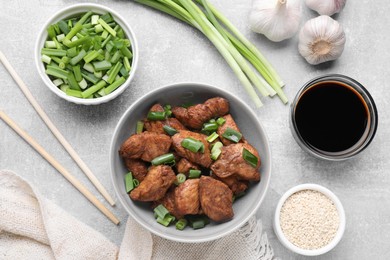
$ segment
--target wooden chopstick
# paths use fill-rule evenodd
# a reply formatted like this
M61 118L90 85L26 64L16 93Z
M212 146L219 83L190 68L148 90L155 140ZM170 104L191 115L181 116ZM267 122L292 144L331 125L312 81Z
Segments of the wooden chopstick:
M115 206L115 202L103 186L92 172L79 156L69 143L52 122L42 108L38 103L22 80L13 68L2 52L0 50L0 59L3 64L18 85L28 100L34 108L44 122L58 140L86 175L96 188L102 195L110 204L111 206Z
M71 174L52 156L38 143L29 135L22 129L10 118L2 111L0 109L0 118L14 130L18 134L29 144L45 159L56 169L76 188L96 207L107 217L116 225L120 222L117 217L98 200L86 187Z

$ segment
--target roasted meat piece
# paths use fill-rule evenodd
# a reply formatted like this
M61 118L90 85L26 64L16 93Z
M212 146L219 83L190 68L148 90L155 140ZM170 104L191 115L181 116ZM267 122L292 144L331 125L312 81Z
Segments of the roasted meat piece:
M226 146L222 147L221 150L222 152L217 161L216 161L211 165L211 169L217 176L221 178L225 178L234 175L243 180L254 181L260 181L260 174L258 170L261 164L259 155L256 149L247 143L239 143ZM243 148L247 149L250 152L258 158L258 162L256 168L250 165L243 157Z
M201 129L203 124L213 118L222 116L228 113L229 109L229 104L227 100L220 97L215 97L217 98L212 98L201 104L195 105L188 108L178 107L173 107L172 112L177 119L184 125L191 128L196 129Z
M199 196L201 207L204 213L212 220L217 222L221 222L226 221L232 218L234 214L232 206L233 202L233 194L227 185L213 178L205 176L201 176L199 183Z
M227 146L228 145L233 144L235 143L227 139L222 136L228 127L236 131L241 133L240 129L239 129L234 120L230 114L229 114L222 117L226 120L224 124L218 128L217 133L220 137L221 140L223 144ZM243 136L239 142L243 142Z
M145 162L139 159L124 158L124 161L127 169L132 172L133 177L137 179L139 182L143 181L148 171L147 166Z
M171 167L163 165L156 166L150 167L148 173L144 179L139 185L139 186L132 190L130 194L131 199L139 201L155 201L160 199L164 197L167 191L176 179L176 177Z
M171 139L168 135L152 133L146 131L140 134L135 134L129 137L122 145L119 151L120 155L125 158L137 159L138 158L148 162L161 155L168 153L169 149L171 145Z
M189 131L183 130L173 136L172 137L172 143L173 147L179 156L186 158L188 160L193 163L196 163L204 167L208 168L212 162L210 156L209 144L206 140L207 136L197 133ZM204 145L204 152L193 152L185 148L181 145L181 142L186 138L192 138L196 140L201 141Z
M175 190L175 208L178 214L182 215L193 214L198 214L199 212L200 207L199 198L199 179L188 179L177 187Z
M197 165L191 162L184 158L181 158L176 164L176 168L178 173L182 173L188 176L189 172L190 169L194 169L198 170L200 168Z
M176 188L172 187L171 187L162 199L158 200L153 203L153 208L159 205L160 204L162 204L170 213L172 215L177 219L179 219L183 218L183 215L180 215L177 211L175 205L175 192Z
M167 134L164 130L162 126L167 125L177 130L186 130L186 128L182 123L181 125L180 121L175 118L167 118L166 120L156 121L147 120L147 118L144 122L144 126L147 131L156 133L161 134ZM150 111L157 112L163 112L164 110L163 106L159 104L156 104L151 107Z
M235 195L239 194L243 192L248 189L249 182L244 180L240 180L234 175L224 178L220 178L214 174L213 175L212 177L226 184L232 191Z

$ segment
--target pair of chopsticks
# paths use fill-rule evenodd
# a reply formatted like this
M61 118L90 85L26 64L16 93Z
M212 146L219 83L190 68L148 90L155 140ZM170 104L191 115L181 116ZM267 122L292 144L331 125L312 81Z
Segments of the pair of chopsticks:
M115 202L85 163L82 160L76 152L52 122L33 96L27 87L8 61L2 52L0 50L0 60L4 66L18 85L28 100L44 122L58 140L98 190L107 201L113 206ZM115 224L119 224L119 221L116 216L99 201L85 186L72 175L52 156L49 153L2 111L0 109L0 118L7 124L28 143L45 159L55 168L74 186L96 207Z

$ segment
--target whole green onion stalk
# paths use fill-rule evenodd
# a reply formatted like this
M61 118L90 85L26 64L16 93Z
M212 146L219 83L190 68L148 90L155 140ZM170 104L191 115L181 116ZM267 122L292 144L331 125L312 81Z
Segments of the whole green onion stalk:
M288 100L281 88L285 85L272 66L252 43L244 36L239 31L228 19L206 0L134 0L137 2L161 11L174 17L194 27L203 33L214 45L224 58L236 75L258 108L263 105L254 88L255 87L264 96L274 96L276 93L283 102L287 104ZM261 75L260 77L257 72Z

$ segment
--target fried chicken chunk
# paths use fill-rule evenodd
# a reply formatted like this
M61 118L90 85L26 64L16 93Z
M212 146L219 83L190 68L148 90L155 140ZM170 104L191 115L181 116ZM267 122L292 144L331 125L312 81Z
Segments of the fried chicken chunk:
M237 195L247 190L249 183L248 181L240 180L234 175L224 178L220 178L214 174L213 175L212 177L226 184L232 190L233 194Z
M178 186L175 190L175 207L177 212L181 215L194 214L198 214L199 212L200 205L199 198L199 179L188 179L183 183Z
M227 100L220 97L215 97L217 98L212 98L205 101L204 103L192 106L188 108L178 107L173 107L172 112L177 119L184 125L191 128L196 129L201 129L203 124L213 118L222 116L228 113L229 109L229 104Z
M243 180L254 181L260 181L260 174L258 170L260 166L260 158L258 153L256 149L247 143L239 143L226 146L221 148L222 153L221 154L217 161L216 161L211 165L211 169L217 176L221 178L225 178L234 175ZM246 149L258 158L258 162L256 168L252 166L244 160L243 155L243 151L244 147Z
M186 130L186 128L182 123L181 125L180 121L175 118L167 118L166 120L156 121L147 120L147 118L144 122L144 126L147 131L156 133L161 134L168 134L163 130L164 125L167 125L179 131L180 130ZM163 106L159 104L154 104L149 111L156 112L164 112L164 110Z
M179 219L183 218L183 215L179 214L175 206L175 190L178 188L171 187L162 199L158 200L153 203L153 208L159 206L157 205L162 204L169 212L172 215L177 219Z
M170 137L164 134L160 134L152 133L146 131L140 134L135 134L129 137L122 145L119 151L120 155L125 158L137 159L139 158L145 161L149 162L155 158L161 155L168 153L170 147L172 142Z
M150 168L147 175L144 179L139 185L139 186L132 190L130 194L131 199L138 201L155 201L160 199L164 197L169 187L173 184L176 179L176 177L171 167L163 165L158 165L160 166L155 166Z
M190 169L194 169L198 170L200 168L197 165L191 162L184 158L181 158L176 164L176 168L178 173L182 173L188 176L189 172Z
M173 147L179 156L186 158L189 162L196 163L202 166L207 168L211 165L212 161L211 162L210 154L209 145L206 139L207 137L205 135L189 131L183 130L173 136L172 137L172 143ZM201 141L204 145L204 152L193 152L188 149L184 148L181 144L181 142L186 138L192 138L196 140Z
M143 181L148 171L147 166L145 162L139 159L124 158L124 161L127 169L132 172L133 177L137 179L139 182Z
M201 176L199 183L199 196L201 207L205 214L212 220L217 222L221 222L226 221L232 218L234 214L232 206L233 202L233 194L227 185L213 178L206 176Z
M230 114L229 114L222 117L226 120L224 124L218 128L217 133L220 137L223 144L227 146L228 145L233 144L235 143L227 139L222 136L228 127L236 131L241 133L241 132L234 120ZM241 142L243 142L243 136L240 141Z

